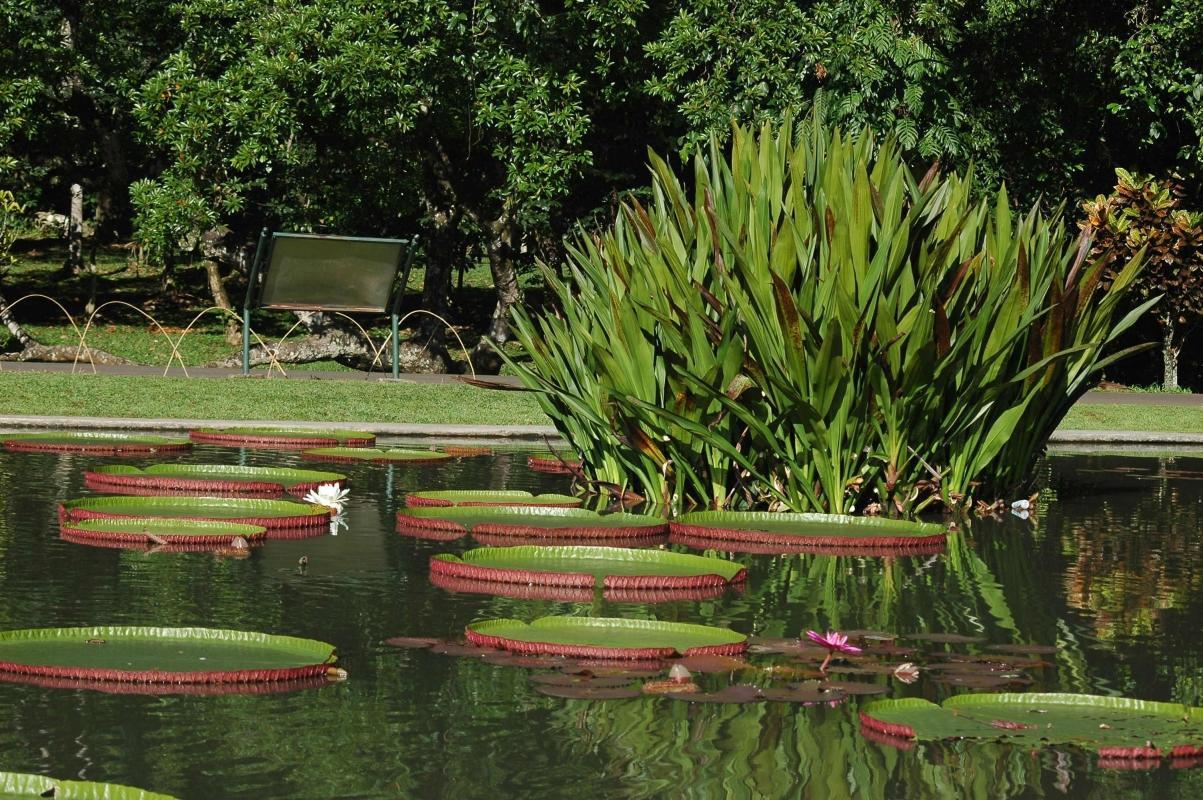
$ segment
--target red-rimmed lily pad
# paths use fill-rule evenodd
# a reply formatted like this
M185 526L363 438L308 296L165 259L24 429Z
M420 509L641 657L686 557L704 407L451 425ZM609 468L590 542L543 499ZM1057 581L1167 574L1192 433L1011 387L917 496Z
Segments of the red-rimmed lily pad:
M250 448L283 449L299 449L331 447L371 448L375 443L375 435L369 432L342 430L314 430L275 428L236 427L219 429L199 429L190 431L189 437L193 443Z
M527 464L532 470L548 474L576 475L582 470L582 462L574 457L561 458L554 456L538 456L532 455L527 457Z
M378 464L401 464L422 465L450 461L454 457L446 453L431 450L363 447L332 446L307 449L302 452L301 456L306 459L339 463L355 463L364 462Z
M96 518L75 521L65 520L60 523L60 537L77 543L119 547L144 545L163 547L169 549L204 550L230 546L239 538L247 545L263 541L266 536L266 527L226 521L194 520L162 518L126 518L114 519Z
M722 548L725 543L743 543L787 547L807 546L845 548L896 548L900 550L937 546L945 543L947 529L941 525L875 517L798 513L719 511L704 511L684 514L671 523L670 531L673 541L690 542L706 541L708 547Z
M550 544L565 546L581 546L643 548L656 547L669 544L667 533L653 536L634 538L627 536L569 536L557 535L550 543L547 536L532 536L498 535L473 530L472 539L482 546L506 547L511 546L546 546ZM443 531L438 538L442 541L450 541L463 537L463 532ZM403 529L399 526L398 531L417 538L430 538L417 529Z
M436 575L502 583L535 584L591 588L599 583L607 589L684 589L723 586L744 581L747 569L737 563L715 558L657 550L599 547L565 546L522 547L478 548L466 552L461 556L442 554L431 557L430 568L431 577Z
M751 541L718 539L708 536L693 536L681 533L673 533L669 538L671 543L699 550L715 549L733 553L760 555L811 555L845 557L912 557L938 555L947 551L946 540L940 539L927 544L909 544L905 547L893 546L866 546L862 544L837 546L809 544L776 544Z
M7 450L19 452L36 452L83 453L95 455L142 455L156 453L187 451L192 445L187 439L139 434L57 431L52 432L17 434L0 434L0 441Z
M883 700L867 704L860 712L862 727L892 737L925 741L949 739L978 739L1001 740L1027 746L1072 745L1096 749L1101 757L1128 759L1159 758L1163 755L1178 757L1203 754L1203 709L1174 704L1115 697L1071 694L1005 693L1001 694L961 694L945 700L941 706L919 698Z
M475 622L466 627L466 638L473 644L524 653L547 654L615 659L649 659L705 653L736 655L746 650L746 637L729 629L685 623L609 618L543 617L529 624L519 620L504 619Z
M172 796L148 791L138 788L118 784L58 779L31 774L0 772L0 798L16 800L16 798L53 798L57 800L176 800Z
M656 517L624 513L602 515L590 510L525 506L521 507L475 507L407 508L397 512L397 532L421 535L425 532L459 533L463 535L469 532L496 536L541 537L548 539L630 538L636 539L663 535L668 527L666 521Z
M85 472L85 483L90 489L106 492L141 495L209 495L259 497L275 497L286 492L301 496L323 484L333 484L342 488L346 481L346 475L334 472L286 468L209 464L155 464L142 468L126 465L104 465Z
M327 675L336 657L333 646L319 641L251 632L197 628L165 628L120 626L35 629L0 632L0 672L12 677L63 678L122 683L163 684L246 683L296 680Z
M535 495L529 492L520 490L439 490L407 493L405 497L407 506L412 507L495 506L527 506L571 508L581 506L581 498L560 494L545 494Z
M97 496L71 500L59 505L59 523L91 519L110 519L151 517L235 522L266 527L274 537L278 532L323 530L327 528L332 511L327 507L293 501L243 498L176 497Z

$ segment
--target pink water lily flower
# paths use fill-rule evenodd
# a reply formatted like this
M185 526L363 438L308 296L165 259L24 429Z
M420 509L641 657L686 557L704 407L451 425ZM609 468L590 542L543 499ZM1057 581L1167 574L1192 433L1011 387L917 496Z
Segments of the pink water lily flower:
M848 644L848 636L835 631L830 631L825 634L821 634L813 630L809 630L805 633L811 641L825 648L828 652L819 669L824 674L833 656L837 653L856 655L862 652L861 648Z

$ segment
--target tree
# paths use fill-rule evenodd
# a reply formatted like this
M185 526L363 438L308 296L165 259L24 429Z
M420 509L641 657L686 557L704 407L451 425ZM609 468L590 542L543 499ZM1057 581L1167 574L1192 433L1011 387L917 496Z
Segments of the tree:
M1178 388L1178 359L1185 336L1203 319L1203 214L1180 208L1183 191L1181 184L1173 179L1160 180L1117 168L1118 181L1111 196L1100 196L1082 205L1087 217L1079 226L1094 233L1092 258L1101 258L1108 266L1105 282L1113 281L1116 271L1139 251L1144 250L1146 266L1133 288L1142 299L1161 295L1161 300L1156 309L1156 318L1162 334L1163 388L1168 391Z
M1203 178L1203 6L1192 0L1147 0L1132 5L1125 18L1126 34L1119 42L1111 71L1120 95L1107 105L1124 151L1123 162L1155 174L1176 172L1195 185Z
M506 339L508 309L519 300L515 261L529 232L551 229L559 208L591 163L596 121L623 102L625 89L611 80L628 52L640 54L638 19L644 0L581 3L556 13L524 0L461 2L401 2L383 6L349 0L267 2L263 0L192 0L179 5L184 42L140 91L137 111L147 140L157 142L170 166L155 179L134 186L138 230L164 253L225 225L235 246L248 242L260 226L387 235L423 224L427 265L424 307L439 314L446 309L451 264L468 242L477 242L488 256L499 298L487 335L498 342Z

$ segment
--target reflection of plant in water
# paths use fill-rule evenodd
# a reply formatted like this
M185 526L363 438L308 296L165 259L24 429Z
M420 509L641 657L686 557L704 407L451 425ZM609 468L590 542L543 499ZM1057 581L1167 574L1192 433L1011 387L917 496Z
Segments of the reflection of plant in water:
M1199 531L1203 523L1196 484L1180 479L1189 470L1167 458L1118 461L1096 457L1090 461L1094 470L1122 470L1123 478L1140 487L1140 480L1153 491L1115 495L1092 496L1087 503L1066 499L1067 508L1050 520L1047 532L1070 562L1064 574L1064 591L1068 605L1089 615L1094 636L1107 640L1150 635L1160 628L1166 615L1185 613L1203 592L1203 572L1196 568L1201 553Z

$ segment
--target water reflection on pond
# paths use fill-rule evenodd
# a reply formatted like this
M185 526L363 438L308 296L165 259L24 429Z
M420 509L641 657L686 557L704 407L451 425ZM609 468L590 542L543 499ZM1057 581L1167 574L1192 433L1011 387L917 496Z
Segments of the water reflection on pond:
M1034 518L975 521L952 539L944 555L889 558L732 555L750 569L746 590L711 599L643 605L596 600L582 603L451 593L431 586L426 574L428 556L472 547L471 540L439 544L395 534L394 515L405 490L457 487L564 491L567 479L530 472L520 450L426 466L350 464L349 526L336 536L269 543L246 559L94 548L62 541L57 536L56 503L85 494L83 471L111 457L0 453L0 628L101 624L202 625L298 635L336 643L350 681L288 693L218 696L111 694L93 690L1 683L0 766L7 770L120 782L190 798L580 797L1149 797L1180 798L1203 796L1203 769L1100 770L1094 755L1068 747L1031 752L1001 744L916 745L905 751L868 740L859 734L856 696L836 707L783 704L692 705L656 697L600 702L558 700L534 693L524 670L383 645L389 636L456 636L473 618L573 614L639 617L723 625L764 636L793 636L809 628L874 629L898 632L949 631L983 635L988 643L1033 642L1060 645L1047 666L1028 670L1034 690L1109 693L1203 705L1203 457L1056 455L1042 467L1046 484ZM297 454L199 447L183 461L298 466ZM927 673L913 686L890 682L892 696L922 696L937 701L956 691ZM168 459L129 459L135 465Z

